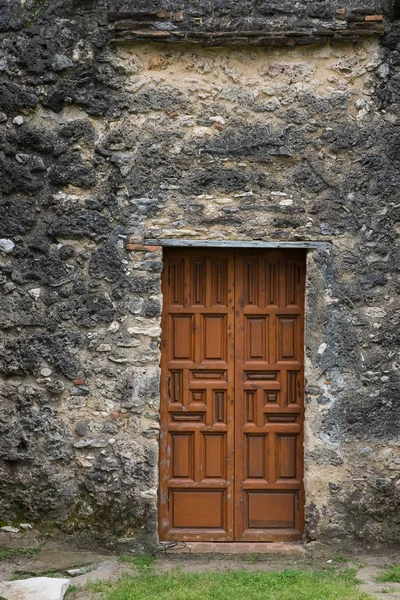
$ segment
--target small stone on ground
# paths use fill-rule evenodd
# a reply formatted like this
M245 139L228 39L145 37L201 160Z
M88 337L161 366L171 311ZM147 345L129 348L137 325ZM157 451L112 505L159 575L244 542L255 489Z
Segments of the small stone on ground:
M72 582L74 586L81 587L85 586L89 582L100 581L117 580L122 574L127 572L133 574L134 571L125 563L121 563L118 559L111 559L98 565L96 569L73 578Z
M55 572L65 572L72 568L83 567L89 565L96 565L108 559L109 557L89 552L82 552L64 551L47 549L42 551L38 555L33 557L22 565L18 570L21 573L46 573L50 571Z

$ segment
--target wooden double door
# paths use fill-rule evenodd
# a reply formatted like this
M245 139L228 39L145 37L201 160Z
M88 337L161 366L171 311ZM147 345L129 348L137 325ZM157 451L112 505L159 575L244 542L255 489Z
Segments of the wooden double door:
M164 297L162 347L160 474L160 539L182 541L284 541L301 539L303 531L303 363L305 256L302 251L207 249L166 249L162 285Z

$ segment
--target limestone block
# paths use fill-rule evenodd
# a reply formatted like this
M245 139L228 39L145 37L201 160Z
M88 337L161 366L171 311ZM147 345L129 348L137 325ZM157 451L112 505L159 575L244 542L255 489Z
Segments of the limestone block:
M4 595L7 600L62 600L69 586L70 579L59 579L53 578L41 577L39 578L32 578L21 580L0 583L0 595Z

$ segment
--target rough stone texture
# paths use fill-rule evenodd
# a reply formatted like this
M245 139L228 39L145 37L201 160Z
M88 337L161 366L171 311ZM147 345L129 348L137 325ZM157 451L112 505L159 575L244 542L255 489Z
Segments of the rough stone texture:
M110 11L124 11L136 13L153 13L171 11L183 17L175 19L176 26L180 27L181 19L183 23L193 30L208 30L217 29L230 31L239 30L253 31L268 30L302 30L312 27L329 27L335 19L337 8L346 8L346 13L359 6L370 8L372 14L391 13L391 0L370 0L362 2L358 0L304 0L300 3L294 3L290 0L245 0L238 2L231 0L185 0L181 1L173 0L113 0L110 4ZM163 19L159 18L158 30L163 30Z
M65 594L69 586L70 581L67 579L62 579L42 577L0 583L0 594L4 594L7 600L63 600Z
M127 11L112 11L108 13L108 20L114 24L114 41L119 43L123 41L178 43L194 43L206 47L229 46L235 45L259 47L277 46L308 45L319 43L324 43L328 40L352 42L361 40L372 33L378 35L384 32L383 6L379 3L367 6L356 6L349 4L345 7L338 7L331 3L325 6L312 4L295 5L282 2L278 11L277 6L263 6L247 4L248 13L243 13L241 5L229 9L225 6L209 6L201 2L195 7L190 1L179 6L181 11L157 10L153 4L146 12L139 9ZM132 3L132 10L136 3Z
M2 299L0 310L1 339L0 514L9 524L29 521L42 530L112 543L132 544L138 551L156 539L157 519L160 293L161 251L126 251L128 239L197 238L332 242L332 250L311 251L308 262L307 321L306 509L307 539L336 544L376 543L396 544L399 538L400 453L399 362L399 268L400 24L387 21L385 38L355 44L266 49L231 48L207 50L190 46L137 45L118 47L109 44L108 10L180 10L173 2L94 2L26 0L23 9L19 2L0 2L1 69L4 82L0 91L0 238L13 242L12 252L0 252ZM209 25L216 16L232 26L264 27L278 18L289 27L328 23L336 6L354 7L357 2L235 2L223 0L217 3L189 2L185 9ZM370 1L372 9L389 14L388 4Z

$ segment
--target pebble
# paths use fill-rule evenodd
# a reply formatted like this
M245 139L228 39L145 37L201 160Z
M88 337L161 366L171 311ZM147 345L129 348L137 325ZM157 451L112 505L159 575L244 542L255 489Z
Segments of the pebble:
M377 72L378 76L383 79L387 77L389 75L390 69L389 65L386 63L380 63L382 64L378 67Z
M0 239L0 251L4 252L4 253L8 254L12 253L15 247L15 244L9 239L4 238Z
M91 569L90 565L89 567L84 567L71 569L67 570L67 572L70 576L74 576L83 574L91 570Z
M199 137L201 138L211 134L210 128L199 126L193 128L193 134L195 137Z
M95 438L97 439L87 440L83 440L75 443L74 446L76 448L101 448L106 447L109 445L109 441L103 438Z
M0 528L3 531L10 533L19 533L20 531L19 529L11 526L4 526Z
M24 122L24 120L23 116L16 116L13 120L13 124L17 126L21 126Z
M96 349L97 352L106 352L111 351L111 346L108 344L100 344Z
M41 289L39 288L33 288L29 290L28 291L29 295L36 301L40 298L41 293Z
M211 116L210 119L212 121L219 124L223 125L225 124L225 120L222 116L218 115L216 116Z
M365 312L368 317L377 318L382 318L386 315L386 311L383 309L379 307L368 307Z
M48 368L42 368L40 372L40 374L44 377L49 377L52 373L52 371Z
M108 328L108 332L109 331L112 333L116 333L120 329L120 325L117 321L113 321Z
M57 71L61 71L66 69L72 66L74 64L73 63L66 55L62 54L56 54L53 59L52 66L53 70Z

